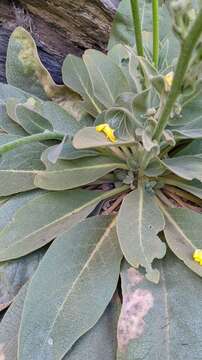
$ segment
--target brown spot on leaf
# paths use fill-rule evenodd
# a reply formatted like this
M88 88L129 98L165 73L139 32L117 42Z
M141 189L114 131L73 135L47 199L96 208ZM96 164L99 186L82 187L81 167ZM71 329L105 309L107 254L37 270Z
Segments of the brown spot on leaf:
M145 323L144 318L149 311L153 305L153 298L152 294L149 290L145 289L137 288L137 285L143 281L144 277L136 270L131 268L127 271L128 285L127 291L123 295L123 303L121 312L118 324L118 334L117 332L119 350L123 352L130 341L139 338L143 334L144 330Z

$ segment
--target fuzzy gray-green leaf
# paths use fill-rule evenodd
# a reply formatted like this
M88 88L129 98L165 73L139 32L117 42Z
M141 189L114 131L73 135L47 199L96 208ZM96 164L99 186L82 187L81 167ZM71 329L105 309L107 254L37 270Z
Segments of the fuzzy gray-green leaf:
M202 291L201 280L197 275L192 272L168 250L166 257L158 266L160 273L160 282L158 286L147 281L140 272L134 269L129 269L125 268L122 272L123 305L118 327L118 341L119 345L118 360L131 360L144 359L155 360L160 359L173 360L196 359L201 352L202 348L201 342L202 320L202 314L201 303Z
M35 174L33 171L19 170L0 170L0 196L5 196L34 189L36 187L34 184L34 180Z
M127 195L124 200L118 215L117 228L120 245L126 259L132 266L137 267L141 266L145 267L148 279L157 283L159 280L159 272L157 269L153 269L151 264L155 258L159 259L164 257L166 250L166 246L157 235L164 227L164 221L163 216L155 202L153 195L148 193L141 187L137 190L135 190Z
M20 360L38 360L61 359L78 339L94 326L104 311L111 299L117 285L119 274L122 255L118 242L115 225L116 219L110 216L108 217L100 217L90 218L85 220L57 239L49 249L33 279L29 288L23 313L19 345L19 356Z
M103 133L97 132L95 127L87 127L78 131L78 133L74 136L73 145L76 149L84 149L109 146L107 147L123 145L134 143L134 138L131 137L126 140L122 140L118 139L115 143L113 143L109 140L106 137Z
M8 223L0 230L0 261L17 258L25 255L43 246L52 240L58 235L62 233L78 222L85 218L93 209L99 201L100 197L100 192L92 192L85 190L76 190L78 191L52 192L39 192L30 201L16 209ZM3 205L0 209L0 216L3 216L6 209Z
M103 107L99 104L98 100L94 97L91 81L88 72L84 63L83 60L76 56L72 55L68 55L65 60L62 68L63 80L65 84L75 91L80 94L87 103L87 109L89 105L91 109L92 107L92 112L96 114L100 113ZM84 107L85 109L85 104Z
M24 145L4 154L0 158L0 196L5 196L34 189L35 187L34 182L34 178L36 174L35 170L43 170L44 166L40 158L42 153L46 148L46 146L39 143L33 143ZM19 138L14 136L8 135L0 135L0 143L1 145L5 144L11 141Z
M19 293L16 297L13 303L8 310L0 324L0 358L3 360L17 360L18 342L18 337L21 319L22 312L27 291L28 284L25 284L22 288Z
M38 172L35 178L35 185L40 188L50 190L61 190L72 189L83 185L88 184L96 180L117 168L126 168L126 164L115 158L105 157L98 156L97 158L93 157L88 158L69 161L67 160L58 160L56 164L52 164L46 161L47 170Z
M3 130L10 135L22 136L26 136L27 134L23 128L18 124L16 123L8 116L6 108L6 105L2 103L0 103L0 129Z
M6 74L8 83L18 87L22 89L38 96L45 99L48 97L53 97L57 94L58 95L62 95L66 90L64 86L56 84L47 70L42 64L38 55L37 48L35 43L29 32L27 32L23 27L17 27L13 32L9 40L8 48L7 52L6 69Z
M20 289L30 278L33 274L37 268L40 261L45 252L43 250L39 250L31 254L30 254L19 259L7 262L0 264L0 311L8 307L18 293Z
M202 181L202 154L197 154L199 155L192 155L194 156L189 155L185 156L180 156L173 158L162 160L162 164L163 164L171 171L175 174L185 179L190 180L196 179L200 181Z
M50 123L46 119L35 113L29 110L25 105L20 103L14 98L10 98L7 102L6 104L8 115L18 124L29 134L44 132L45 130L49 130L49 131L53 130L53 129Z
M30 113L30 117L36 118L36 120L38 116L38 122L43 124L47 123L50 127L50 123L54 131L64 133L64 135L73 136L82 126L73 116L60 106L52 101L44 101L44 102L31 98L30 97L24 105Z
M166 239L168 245L177 257L181 260L193 271L202 277L202 268L199 263L195 262L193 258L193 254L196 249L202 247L202 243L201 238L202 229L201 214L192 211L188 209L171 209L163 207L163 211L165 218L165 227L164 232Z
M78 340L64 358L63 360L76 360L80 359L85 360L115 360L116 356L117 348L117 324L121 306L120 300L117 293L113 297L110 303L104 313L95 326Z
M96 50L91 49L84 52L83 58L89 73L90 78L92 83L94 95L105 107L109 107L113 105L117 98L121 93L129 91L129 86L126 78L120 67L112 61L110 57Z

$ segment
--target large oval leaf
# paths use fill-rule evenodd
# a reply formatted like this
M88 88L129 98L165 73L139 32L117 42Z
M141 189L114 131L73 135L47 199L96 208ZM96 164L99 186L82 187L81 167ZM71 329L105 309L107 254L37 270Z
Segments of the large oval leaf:
M87 360L114 360L116 356L117 346L117 341L116 337L117 333L117 324L120 311L120 302L118 296L115 295L101 318L95 326L77 342L64 358L64 360L76 360L80 359ZM28 285L29 284L23 286L18 295L4 317L0 324L0 359L2 355L4 360L17 360L18 344L18 339L21 317L25 299Z
M47 148L46 146L40 143L36 142L37 143L23 145L18 147L17 148L3 154L0 158L0 170L40 170L44 169L44 165L41 160L41 156L43 151Z
M194 119L187 124L181 127L177 127L174 131L176 133L182 135L182 137L193 139L201 139L202 137L202 118L201 116L195 119Z
M53 130L51 126L46 119L44 119L29 111L24 105L20 103L18 99L14 98L9 98L6 102L6 106L7 112L9 116L12 120L23 128L27 133L32 134L41 132L45 131L45 129L49 130ZM30 101L35 102L35 98L30 98L26 101Z
M195 140L194 140L190 142L189 143L189 144L182 149L179 150L176 155L179 156L189 155L193 155L202 154L202 141L199 139Z
M19 344L19 359L22 360L46 360L53 359L57 360L61 359L77 340L91 328L93 327L103 313L113 294L116 288L119 275L122 254L118 243L115 226L116 219L113 217L100 217L90 218L74 227L55 241L48 251L41 264L30 285L24 307Z
M0 324L0 359L5 360L17 360L18 341L18 337L21 319L22 312L26 295L28 284L25 284L22 288L12 304L3 318Z
M30 278L33 274L37 268L40 261L45 252L41 250L39 250L22 258L1 264L0 265L0 311L8 307L18 293L20 289Z
M25 205L30 201L41 194L42 194L42 191L38 190L40 191L31 191L26 193L20 194L15 195L9 198L8 198L7 202L3 204L0 209L0 231L11 222L12 222L12 218L14 217L17 210Z
M185 267L185 265L169 252L159 267L161 278L160 282L158 286L149 282L143 277L141 273L134 269L124 269L122 273L123 305L118 327L118 337L119 347L118 360L129 360L144 359L155 360L159 359L180 360L196 358L201 352L202 313L201 304L202 291L201 280L198 276Z
M0 233L0 261L17 258L29 253L43 246L48 242L52 240L58 235L62 233L87 216L93 209L102 197L100 192L83 190L76 190L78 191L55 192L43 192L39 194L25 204L16 209L7 225L3 227ZM5 213L4 204L0 209L0 217Z
M34 189L36 187L34 184L35 171L17 170L0 170L0 196L5 196Z
M10 98L16 98L20 101L24 102L32 95L28 92L26 92L19 88L11 85L12 84L8 84L0 83L0 99L2 103L4 103Z
M64 160L72 160L89 157L94 157L99 155L99 152L93 149L82 150L76 149L75 148L70 142L65 142L61 151L60 156L59 154L59 159Z
M39 143L33 143L24 145L4 154L0 158L0 196L5 196L34 189L36 187L34 184L34 178L36 174L35 170L41 170L45 168L40 158L42 153L46 148L46 146ZM0 138L0 144L6 143L10 141L15 140L16 137L12 139L10 135L2 135Z
M88 184L96 180L110 172L118 168L124 169L128 166L117 158L101 157L101 156L75 160L70 161L66 160L58 160L56 164L53 164L47 161L45 153L44 160L46 162L47 170L45 171L41 171L37 172L35 179L35 186L43 189L52 190L59 190L72 189L83 185Z
M7 55L6 66L6 74L8 83L18 87L22 89L38 96L45 99L48 97L46 96L53 97L57 94L61 96L66 90L64 86L56 84L47 70L42 64L38 55L36 44L31 36L25 29L21 27L17 27L13 32L9 40Z
M202 268L199 263L195 262L193 259L193 255L194 251L198 248L202 248L202 242L201 238L202 230L202 215L194 212L188 209L172 209L163 207L162 207L165 218L166 225L164 231L165 237L168 245L178 258L184 262L190 269L202 277Z
M84 63L83 60L76 56L72 55L68 55L65 60L63 64L62 70L63 78L64 83L72 89L81 95L87 102L91 104L93 115L95 112L95 116L100 113L103 108L103 106L99 104L98 100L94 97L91 81L88 72Z
M79 339L68 353L63 360L116 360L117 344L117 325L118 319L120 312L120 301L118 296L116 293L108 306L103 315L94 327Z
M27 134L21 126L16 123L8 116L6 108L6 105L2 103L0 103L0 128L6 132L10 135L24 136L28 135ZM1 88L0 90L1 92Z
M36 125L36 123L46 130L49 129L50 124L53 131L64 133L64 135L73 136L83 126L76 119L60 106L52 101L41 101L31 98L29 98L26 103L17 105L17 114L23 127L28 126L28 118ZM40 128L37 132L41 132Z
M157 283L159 280L159 271L156 269L152 269L151 263L156 258L160 259L160 258L164 257L166 250L166 246L157 235L164 227L164 219L162 214L155 202L154 196L150 194L141 187L138 189L130 193L125 197L118 215L117 228L120 245L125 257L130 264L135 267L141 266L145 267L147 273L146 277L150 280Z
M170 158L162 161L163 164L171 171L177 175L185 179L190 180L196 179L200 181L202 181L202 154L197 154L199 155L192 155L194 156L189 155L183 156L179 156L174 158Z
M134 143L134 139L135 138L131 137L126 140L122 140L118 139L115 143L113 143L109 140L106 137L103 133L97 132L95 127L86 127L78 131L74 137L73 144L76 149L84 149L100 147L107 147L105 146L111 147L130 144Z
M96 98L107 108L113 105L116 99L121 93L126 92L130 90L129 85L125 76L121 69L117 64L113 62L111 58L100 52L99 51L90 49L85 52L83 56L84 61L89 73L93 88L93 92Z

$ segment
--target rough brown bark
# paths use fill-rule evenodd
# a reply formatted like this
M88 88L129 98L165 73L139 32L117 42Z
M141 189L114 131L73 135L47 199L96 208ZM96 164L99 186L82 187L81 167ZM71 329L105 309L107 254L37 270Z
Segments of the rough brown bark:
M56 81L61 82L60 71L62 62L67 53L71 53L79 55L87 48L96 48L104 50L106 46L111 25L114 13L119 0L25 0L14 1L6 0L0 0L0 81L5 81L5 71L4 67L7 44L10 33L17 25L23 26L31 32L36 41L39 48L41 58L45 65L52 73Z

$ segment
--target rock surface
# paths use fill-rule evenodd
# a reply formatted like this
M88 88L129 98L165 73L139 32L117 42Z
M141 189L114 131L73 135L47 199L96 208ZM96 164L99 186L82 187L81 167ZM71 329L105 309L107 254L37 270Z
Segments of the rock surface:
M42 61L52 74L55 80L60 83L61 81L61 65L65 56L69 53L80 55L87 48L97 48L101 50L105 50L113 17L120 0L24 0L15 1L5 0L0 0L0 81L5 81L5 60L7 45L10 33L17 26L22 26L31 32L37 44Z

